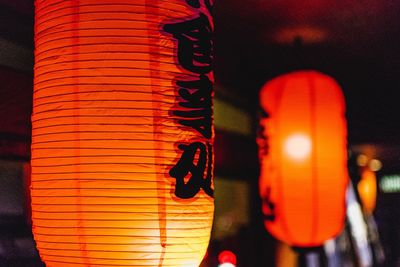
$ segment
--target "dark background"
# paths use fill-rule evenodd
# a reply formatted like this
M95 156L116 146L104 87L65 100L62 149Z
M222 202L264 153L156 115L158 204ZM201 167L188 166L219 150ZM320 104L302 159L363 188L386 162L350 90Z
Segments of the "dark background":
M250 0L244 1L221 0L216 2L216 78L219 85L227 91L233 93L250 107L255 105L259 88L269 79L277 75L297 69L316 69L333 77L341 84L346 98L350 144L361 143L397 141L400 131L398 125L398 109L400 66L400 18L400 1L387 1L374 0L365 1L347 0L342 1L328 0L322 1L314 0L308 1Z

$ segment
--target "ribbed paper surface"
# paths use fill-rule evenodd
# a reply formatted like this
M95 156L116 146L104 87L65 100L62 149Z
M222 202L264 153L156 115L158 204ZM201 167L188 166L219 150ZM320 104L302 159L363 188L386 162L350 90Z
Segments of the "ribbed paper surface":
M183 152L178 146L182 144L205 143L212 144L213 135L206 137L193 128L180 124L176 111L188 111L178 103L181 99L176 81L198 79L199 75L181 67L177 59L179 42L173 35L163 30L163 25L187 20L207 11L202 2L200 8L193 7L184 1L172 0L85 0L75 1L37 0L35 20L35 54L34 105L32 119L32 210L34 235L41 257L48 267L57 266L176 266L183 267L198 266L208 245L213 213L213 199L202 187L192 198L180 198L175 195L176 179L170 175L171 169L178 164ZM212 154L207 154L208 167L212 169ZM187 173L185 182L189 181L191 173ZM213 76L208 71L207 78Z

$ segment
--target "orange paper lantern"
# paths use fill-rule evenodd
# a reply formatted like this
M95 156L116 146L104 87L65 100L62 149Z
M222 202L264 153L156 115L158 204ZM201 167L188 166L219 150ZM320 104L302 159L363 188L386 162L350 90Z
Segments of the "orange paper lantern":
M361 179L357 186L357 187L359 194L364 210L366 214L370 215L372 214L374 210L376 205L377 187L376 176L375 172L369 169L364 169L361 175Z
M208 245L213 215L213 184L212 180L213 160L212 94L212 3L208 0L167 1L151 0L79 0L74 1L36 0L34 102L32 121L32 181L31 185L33 230L38 249L46 266L169 266L186 267L199 265Z
M260 130L258 140L261 166L260 183L260 193L263 200L263 207L266 228L277 238L293 246L302 247L312 247L321 245L324 241L334 236L340 232L343 226L345 213L345 192L348 181L347 165L345 108L343 96L339 87L335 81L326 75L313 71L300 71L281 76L267 83L260 92L260 102L263 113L260 123Z

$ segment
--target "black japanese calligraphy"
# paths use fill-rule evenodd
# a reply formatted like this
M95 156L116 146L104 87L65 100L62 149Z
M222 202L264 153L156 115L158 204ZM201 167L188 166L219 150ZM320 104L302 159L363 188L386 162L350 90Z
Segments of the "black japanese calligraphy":
M174 23L165 24L162 29L167 33L171 34L177 42L177 61L182 68L193 73L198 74L194 79L192 74L190 79L179 78L175 81L178 90L177 99L178 107L172 108L172 113L176 118L178 123L183 126L191 128L198 132L205 141L198 141L187 144L178 143L178 147L182 152L181 156L177 163L170 169L169 175L177 180L174 193L178 198L187 199L195 197L201 189L209 196L213 198L212 177L213 162L212 145L212 106L213 84L210 78L209 74L212 70L213 54L213 42L212 38L213 28L210 21L212 13L212 0L186 0L186 3L193 8L198 9L198 16L190 19ZM210 14L206 15L207 9Z
M200 75L200 80L184 81L176 81L179 88L178 92L183 101L178 102L179 106L189 109L187 110L174 110L173 114L181 118L178 122L183 125L191 127L199 132L206 138L211 138L212 136L212 88L212 83L206 75Z
M274 221L276 216L275 215L275 205L270 199L270 188L268 188L266 194L263 198L263 209L264 219L270 221Z
M196 8L200 8L200 1L198 0L186 0L187 4L191 6L192 7Z
M201 13L200 13L199 17L191 20L170 24L166 24L163 29L168 33L172 34L174 38L178 40L178 62L185 69L195 73L202 74L209 73L212 69L213 54L212 35L212 29L207 16Z
M201 4L199 0L186 0L186 3L192 7L196 8L200 8ZM212 0L204 0L204 3L209 12L212 14L213 2Z
M187 145L183 144L179 145L179 149L183 151L181 158L175 166L169 172L172 177L176 178L176 182L175 195L180 198L186 199L194 197L202 188L206 194L213 197L213 189L211 188L212 170L212 146L208 143L206 145L201 142L194 142ZM191 175L185 184L185 178L190 173ZM197 164L194 163L196 158L197 156Z

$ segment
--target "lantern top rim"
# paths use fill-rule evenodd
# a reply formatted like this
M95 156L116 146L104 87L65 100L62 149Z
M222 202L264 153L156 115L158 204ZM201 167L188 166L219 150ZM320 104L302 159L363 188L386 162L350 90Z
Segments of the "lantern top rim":
M336 96L339 100L342 106L342 113L345 114L346 112L346 102L344 94L342 89L338 82L332 77L324 73L317 70L311 69L304 69L302 70L297 70L282 74L275 77L271 79L264 83L259 92L259 96L260 102L264 99L268 99L267 95L269 95L269 92L278 89L283 89L286 87L286 83L291 80L295 80L298 78L305 78L310 81L315 80L326 82L326 84L330 85L328 89L336 91ZM312 87L310 88L316 88L309 83L309 85L307 85Z
M294 78L300 76L306 76L314 78L316 77L319 78L327 79L334 83L339 87L338 82L331 76L325 73L318 70L312 69L303 69L301 70L296 70L288 72L278 75L271 79L265 82L263 86L261 87L263 88L272 83L278 80L280 80L290 78Z

